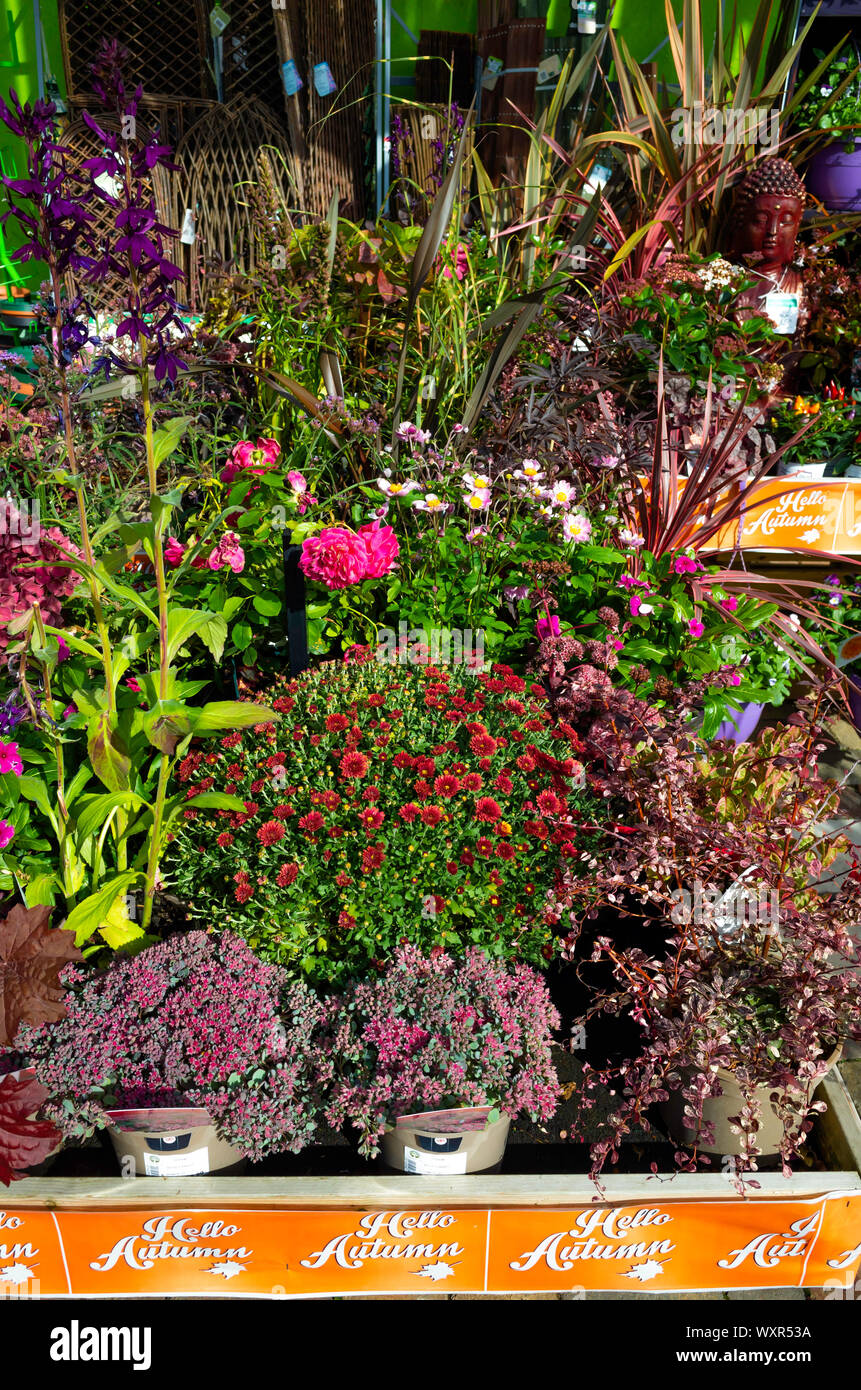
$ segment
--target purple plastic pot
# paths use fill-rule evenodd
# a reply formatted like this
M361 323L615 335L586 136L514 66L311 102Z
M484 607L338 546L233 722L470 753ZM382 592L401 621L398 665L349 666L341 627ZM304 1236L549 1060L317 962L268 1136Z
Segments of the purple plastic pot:
M746 703L741 709L731 706L727 706L727 713L729 717L720 724L715 734L715 739L731 739L738 744L747 742L755 731L765 706L757 703Z
M856 139L853 150L847 151L843 144L832 144L820 151L813 157L807 173L806 181L809 191L830 210L839 211L861 212L861 139Z

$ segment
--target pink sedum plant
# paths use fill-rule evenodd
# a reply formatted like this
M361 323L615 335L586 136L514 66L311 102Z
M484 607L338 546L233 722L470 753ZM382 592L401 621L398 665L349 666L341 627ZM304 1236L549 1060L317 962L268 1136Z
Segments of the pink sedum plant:
M427 956L405 944L380 978L354 983L342 997L328 1001L328 1045L336 1069L325 1117L332 1127L349 1126L359 1134L359 1152L373 1158L379 1151L379 1137L402 1115L434 1109L490 1105L512 1117L524 1113L535 1119L548 1119L556 1109L562 1091L551 1057L551 1032L560 1022L543 979L527 965L509 967L472 947L457 961L436 947Z
M21 1029L15 1043L28 1054L48 1095L43 1111L68 1139L84 1136L109 1124L108 1109L186 1106L206 1108L221 1135L255 1162L272 1152L299 1151L314 1138L323 1088L332 1067L316 1041L324 1009L303 983L289 982L282 968L262 963L240 938L229 933L218 937L197 931L169 939L128 959L116 959L104 973L73 964L64 971L66 1015L59 1023Z

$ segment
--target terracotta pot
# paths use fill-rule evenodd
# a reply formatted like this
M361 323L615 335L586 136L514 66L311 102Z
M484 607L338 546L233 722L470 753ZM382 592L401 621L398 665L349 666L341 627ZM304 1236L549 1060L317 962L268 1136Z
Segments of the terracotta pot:
M440 1112L428 1112L427 1119L420 1114L402 1118L381 1140L382 1157L387 1166L397 1172L430 1175L462 1174L495 1171L501 1163L507 1141L510 1125L509 1116L502 1116L495 1121L485 1122L481 1128L456 1128L457 1120L452 1120L448 1129L443 1128L439 1118Z
M733 1132L729 1123L729 1116L738 1115L743 1104L743 1097L733 1073L721 1067L716 1072L724 1093L720 1096L708 1098L703 1102L703 1121L714 1125L714 1139L711 1144L697 1143L700 1152L712 1155L737 1155L741 1153L740 1136ZM759 1086L753 1094L760 1107L760 1127L756 1135L756 1143L762 1157L777 1154L784 1137L784 1124L769 1101L773 1086ZM683 1114L685 1102L680 1090L671 1094L670 1099L658 1108L673 1141L688 1148L694 1147L697 1132L687 1127ZM841 1054L842 1046L838 1045L828 1059L828 1071L836 1064Z
M130 1110L109 1112L117 1121L107 1129L121 1169L131 1158L136 1176L172 1177L197 1175L236 1169L245 1165L245 1159L241 1151L218 1137L215 1128L206 1112L198 1109L164 1109Z

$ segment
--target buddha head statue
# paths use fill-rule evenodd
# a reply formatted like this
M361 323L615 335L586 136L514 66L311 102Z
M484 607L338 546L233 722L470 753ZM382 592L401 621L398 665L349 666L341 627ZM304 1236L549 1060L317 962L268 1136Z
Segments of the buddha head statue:
M779 273L792 261L806 196L804 183L789 162L780 158L768 158L759 162L745 177L737 187L728 230L730 252L746 258L758 274L767 276Z

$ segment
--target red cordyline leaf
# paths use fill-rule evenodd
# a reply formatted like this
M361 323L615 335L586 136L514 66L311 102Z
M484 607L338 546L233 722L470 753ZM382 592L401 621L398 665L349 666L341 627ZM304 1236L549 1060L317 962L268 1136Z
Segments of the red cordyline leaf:
M45 905L28 908L16 904L0 923L0 1046L11 1048L19 1028L24 1022L36 1026L49 1022L55 1022L64 1017L63 990L58 977L65 964L84 958L75 946L73 932L49 927L51 908Z
M0 1182L7 1186L23 1175L23 1171L44 1161L61 1141L61 1135L50 1122L34 1120L34 1115L47 1098L47 1092L33 1077L16 1078L12 1073L0 1079Z

